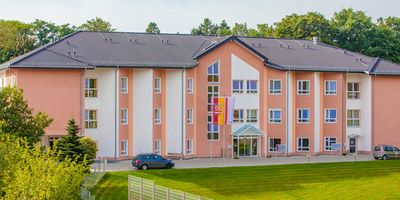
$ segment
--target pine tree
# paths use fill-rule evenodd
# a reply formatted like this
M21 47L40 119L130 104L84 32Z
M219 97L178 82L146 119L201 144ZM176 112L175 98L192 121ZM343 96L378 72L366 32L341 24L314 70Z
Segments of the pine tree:
M85 150L84 146L80 143L81 136L78 135L79 131L79 126L77 125L76 124L74 119L70 119L72 120L69 120L68 125L66 129L67 131L67 135L58 140L56 144L56 147L58 151L60 161L62 161L66 159L67 158L71 158L72 160L76 160L77 163L83 163L83 162L85 158Z

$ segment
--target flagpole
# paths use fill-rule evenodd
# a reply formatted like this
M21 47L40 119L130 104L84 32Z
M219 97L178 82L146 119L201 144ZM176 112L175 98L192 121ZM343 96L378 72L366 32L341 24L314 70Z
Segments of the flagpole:
M224 125L223 138L223 150L222 148L223 152L223 159L225 159L225 139L226 125Z

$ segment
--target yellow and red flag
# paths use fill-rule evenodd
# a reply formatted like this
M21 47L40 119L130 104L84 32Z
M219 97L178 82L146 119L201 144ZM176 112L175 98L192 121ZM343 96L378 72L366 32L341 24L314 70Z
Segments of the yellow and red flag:
M231 124L233 120L233 115L234 101L233 97L214 97L212 103L213 101L213 124L222 125Z

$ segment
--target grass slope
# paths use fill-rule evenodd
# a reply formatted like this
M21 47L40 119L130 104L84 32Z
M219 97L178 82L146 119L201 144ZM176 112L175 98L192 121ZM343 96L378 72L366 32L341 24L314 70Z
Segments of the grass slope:
M377 161L334 163L302 164L244 167L236 167L192 169L153 170L143 171L119 172L109 172L99 183L93 191L97 199L127 199L127 176L132 175L153 180L157 184L216 199L400 199L400 161L392 160L394 161Z

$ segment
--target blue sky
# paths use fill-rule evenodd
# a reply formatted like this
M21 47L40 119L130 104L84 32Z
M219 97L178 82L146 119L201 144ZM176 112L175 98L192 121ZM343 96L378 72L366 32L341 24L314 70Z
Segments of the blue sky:
M219 22L224 18L230 25L236 22L247 22L248 26L253 27L257 24L262 23L267 23L271 24L279 20L286 15L297 13L301 14L311 11L317 11L329 18L334 12L344 8L352 8L358 10L366 11L368 15L375 19L381 16L385 17L390 16L400 16L400 0L262 0L155 0L66 0L0 0L0 19L14 19L26 22L31 22L35 19L41 19L54 22L58 24L63 23L68 23L79 25L87 20L98 16L111 22L114 27L119 31L127 31L142 32L150 21L156 22L159 26L162 32L173 33L189 33L192 27L197 26L205 17L209 17L215 22Z

